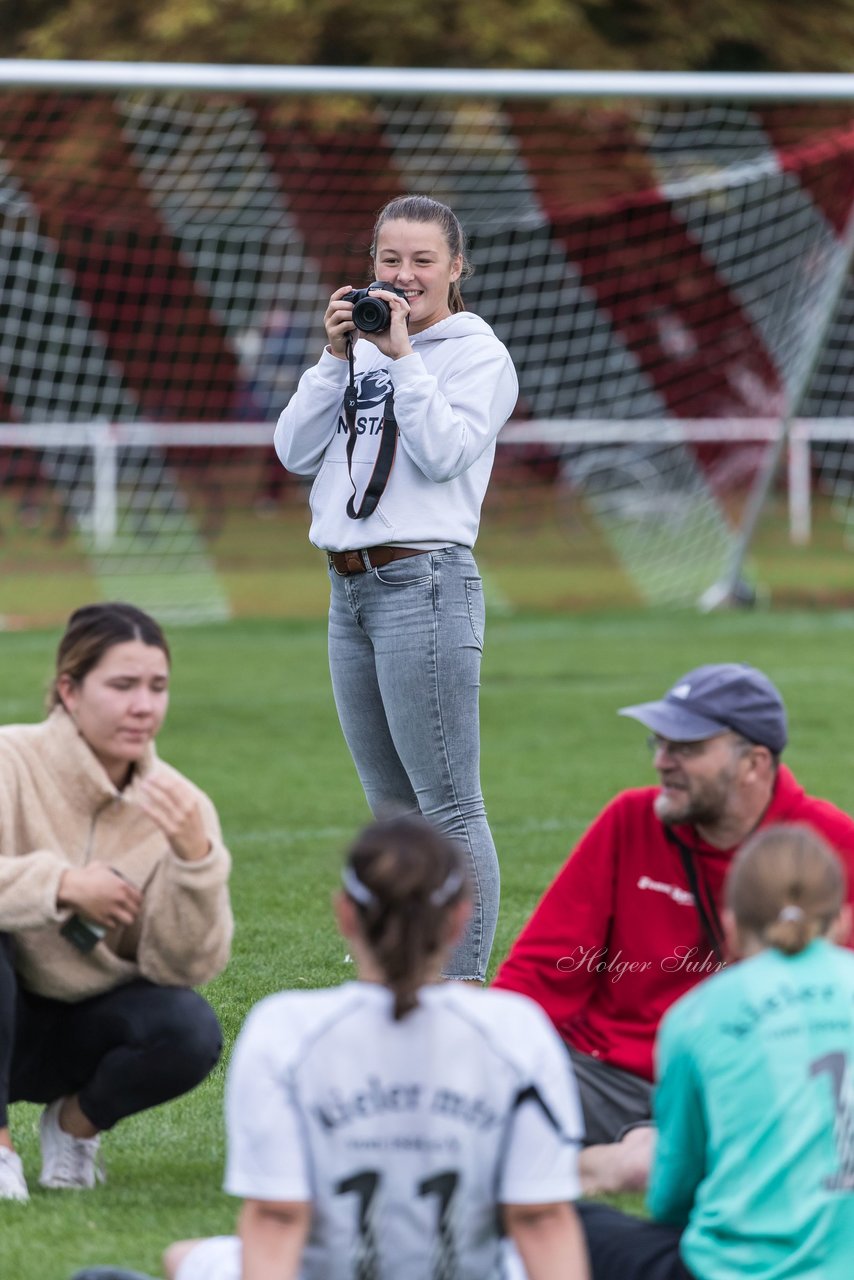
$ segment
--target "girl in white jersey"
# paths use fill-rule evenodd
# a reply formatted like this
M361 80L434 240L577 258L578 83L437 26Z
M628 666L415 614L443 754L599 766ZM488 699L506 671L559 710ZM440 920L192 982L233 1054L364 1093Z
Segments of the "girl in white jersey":
M238 1236L181 1242L166 1252L169 1280L494 1280L510 1274L501 1223L523 1259L529 1280L587 1280L586 1260L571 1200L578 1194L577 1153L582 1127L575 1086L563 1047L540 1009L521 995L439 982L442 965L466 924L470 896L464 860L455 846L422 819L405 817L368 826L352 846L335 903L336 918L356 961L358 980L333 989L280 993L261 1002L250 1015L234 1051L227 1087L227 1191L244 1199Z
M285 468L312 477L310 540L327 553L330 583L329 658L335 701L345 738L373 813L419 812L460 843L472 862L473 909L468 926L448 964L447 977L484 981L498 915L499 871L480 784L478 699L485 616L481 579L472 553L499 432L514 408L519 387L510 355L485 321L464 309L458 281L468 272L463 231L451 208L425 196L411 195L392 200L378 215L371 246L371 269L379 288L354 303L350 284L334 290L323 318L329 343L317 363L303 375L275 430L275 447Z

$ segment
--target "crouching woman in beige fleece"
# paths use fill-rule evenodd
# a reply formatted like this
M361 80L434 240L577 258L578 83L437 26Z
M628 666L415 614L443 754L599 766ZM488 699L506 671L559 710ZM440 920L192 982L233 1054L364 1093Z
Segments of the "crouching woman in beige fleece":
M156 755L154 740L167 712L171 655L159 625L143 612L127 604L97 604L75 611L60 642L48 718L41 723L0 728L0 1199L27 1200L27 1185L8 1125L8 1102L46 1103L40 1125L43 1187L92 1187L103 1175L98 1156L99 1134L122 1119L191 1090L212 1071L221 1050L221 1032L212 1008L192 987L212 979L227 963L232 927L227 885L230 862L214 807L206 795Z

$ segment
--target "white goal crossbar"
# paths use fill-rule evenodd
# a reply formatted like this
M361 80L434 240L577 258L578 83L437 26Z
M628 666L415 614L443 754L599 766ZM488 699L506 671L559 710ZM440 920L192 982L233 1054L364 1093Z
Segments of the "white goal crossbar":
M98 91L111 93L138 90L277 95L376 94L415 98L445 94L457 98L612 98L787 102L810 101L854 101L854 74L820 73L621 72L524 70L323 67L178 63L139 63L80 60L0 59L0 87Z

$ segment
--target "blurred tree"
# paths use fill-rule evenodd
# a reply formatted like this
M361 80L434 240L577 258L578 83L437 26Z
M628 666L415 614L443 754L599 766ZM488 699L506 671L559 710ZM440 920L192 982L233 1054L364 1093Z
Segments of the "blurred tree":
M0 0L2 47L5 56L206 62L291 63L313 62L315 49L322 38L325 19L338 0L109 0L36 0L36 13L12 0Z
M665 0L616 0L608 6L605 27L598 26L599 10L590 10L591 20L605 37L635 50L637 67L767 72L774 71L849 71L854 69L854 0L814 0L808 5L801 0ZM633 13L633 20L624 23L625 37L607 28L607 16L627 11Z
M574 0L496 0L436 0L429 6L418 0L111 0L32 0L24 7L11 0L0 0L0 47L5 56L169 60L275 64L445 66L627 65L618 50L616 63L610 55L607 40L587 21L586 6Z
M5 56L167 60L277 64L604 69L848 70L854 68L854 0L717 0L490 0L290 0L59 0L0 0L0 51Z

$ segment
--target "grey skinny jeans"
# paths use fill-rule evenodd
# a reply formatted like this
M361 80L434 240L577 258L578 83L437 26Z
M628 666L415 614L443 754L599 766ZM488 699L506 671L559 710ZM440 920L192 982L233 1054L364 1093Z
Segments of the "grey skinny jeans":
M334 696L343 732L372 812L379 817L395 812L418 812L462 846L469 856L474 899L470 925L448 968L447 977L484 980L496 926L499 901L499 870L495 847L487 821L480 780L479 691L485 617L482 583L471 550L455 546L399 560L362 574L340 576L330 567L329 658Z

